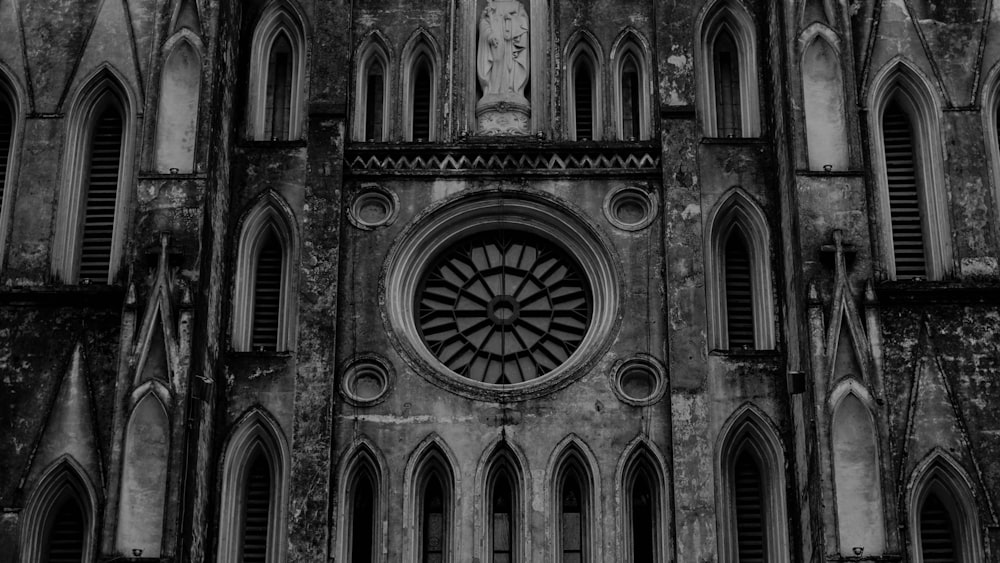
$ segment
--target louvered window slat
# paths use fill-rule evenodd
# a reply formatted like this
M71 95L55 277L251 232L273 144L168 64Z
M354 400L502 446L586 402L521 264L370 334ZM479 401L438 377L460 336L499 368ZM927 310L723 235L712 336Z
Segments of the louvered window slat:
M47 563L81 563L83 556L85 535L86 533L84 516L80 505L73 497L64 500L56 513L48 536Z
M374 60L371 64L366 79L365 122L365 139L369 141L382 141L384 101L384 70L381 62Z
M431 100L432 93L431 67L427 57L423 56L416 62L414 77L412 128L413 140L428 140L430 136Z
M259 453L255 456L247 475L244 504L243 556L241 560L245 563L267 563L267 547L269 520L270 516L271 478L270 469L265 455Z
M356 480L353 493L352 505L351 554L351 563L372 563L374 554L375 502L374 487L370 477L366 474L362 473Z
M897 103L893 102L887 106L883 115L883 137L888 185L888 194L894 259L897 279L903 279L926 276L926 259L923 236L921 210L913 133L909 116Z
M725 248L725 284L728 344L730 349L754 347L754 328L751 268L749 253L742 234L738 229L734 229L729 236Z
M763 513L762 478L760 470L755 460L747 453L743 453L736 461L734 469L734 499L737 529L737 543L740 563L763 563L767 561L764 535L765 525Z
M292 47L287 37L282 32L274 42L268 61L265 114L265 139L286 140L290 139L291 104L293 81Z
M655 538L653 526L655 526L654 517L653 492L652 483L646 472L640 470L634 479L631 494L631 519L633 563L653 563L655 550L654 544Z
M91 140L84 213L81 238L79 278L104 283L108 278L117 206L117 198L123 136L123 120L117 108L110 106L104 110L96 120Z
M640 134L640 89L638 65L630 54L622 65L621 87L622 91L622 139L627 140L639 139Z
M594 120L593 101L593 88L590 66L580 59L575 66L574 73L574 101L576 136L576 140L588 140L593 139Z
M715 102L717 133L719 137L742 137L741 124L739 58L735 43L728 31L723 30L718 33L714 46Z
M951 515L941 500L935 493L931 491L926 498L920 512L920 524L921 546L924 563L954 563L958 561L955 547L954 530Z
M272 230L267 233L266 238L262 243L255 274L253 321L252 330L252 345L254 350L275 351L277 347L281 302L282 262L282 249L276 234Z

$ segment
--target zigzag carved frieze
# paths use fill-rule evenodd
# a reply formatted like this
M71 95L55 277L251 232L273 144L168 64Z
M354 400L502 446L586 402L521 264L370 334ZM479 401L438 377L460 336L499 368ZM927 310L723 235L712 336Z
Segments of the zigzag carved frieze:
M629 144L582 147L575 145L544 145L525 147L464 145L458 146L368 146L348 148L345 152L345 160L349 173L356 175L384 175L388 174L447 175L459 173L570 173L581 171L594 172L651 174L659 171L661 158L659 146L654 143L627 143Z

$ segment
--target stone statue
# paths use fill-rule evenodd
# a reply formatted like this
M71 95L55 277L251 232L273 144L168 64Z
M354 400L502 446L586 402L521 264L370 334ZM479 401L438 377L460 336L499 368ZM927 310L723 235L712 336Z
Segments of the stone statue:
M477 103L476 111L480 133L490 135L527 134L530 105L524 94L530 75L529 46L529 19L523 4L517 0L488 0L479 20L479 32L477 58L477 73L483 96Z
M523 99L524 91L529 75L529 51L528 16L522 4L517 0L488 0L480 20L477 64L478 76L484 95L495 94L515 94Z

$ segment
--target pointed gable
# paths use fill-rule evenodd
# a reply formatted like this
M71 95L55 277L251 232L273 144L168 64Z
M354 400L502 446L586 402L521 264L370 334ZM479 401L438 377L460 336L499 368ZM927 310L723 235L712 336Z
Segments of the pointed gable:
M136 61L132 30L129 17L122 0L105 0L95 22L69 88L66 92L76 92L80 86L103 67L111 67L125 83L130 92L142 92L141 84ZM141 100L135 107L142 107Z

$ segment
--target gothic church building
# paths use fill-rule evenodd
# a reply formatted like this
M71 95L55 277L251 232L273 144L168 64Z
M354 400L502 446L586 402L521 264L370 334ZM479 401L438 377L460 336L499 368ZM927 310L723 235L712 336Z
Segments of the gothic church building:
M15 563L817 563L826 562L999 563L1000 544L1000 0L0 0L0 561Z

